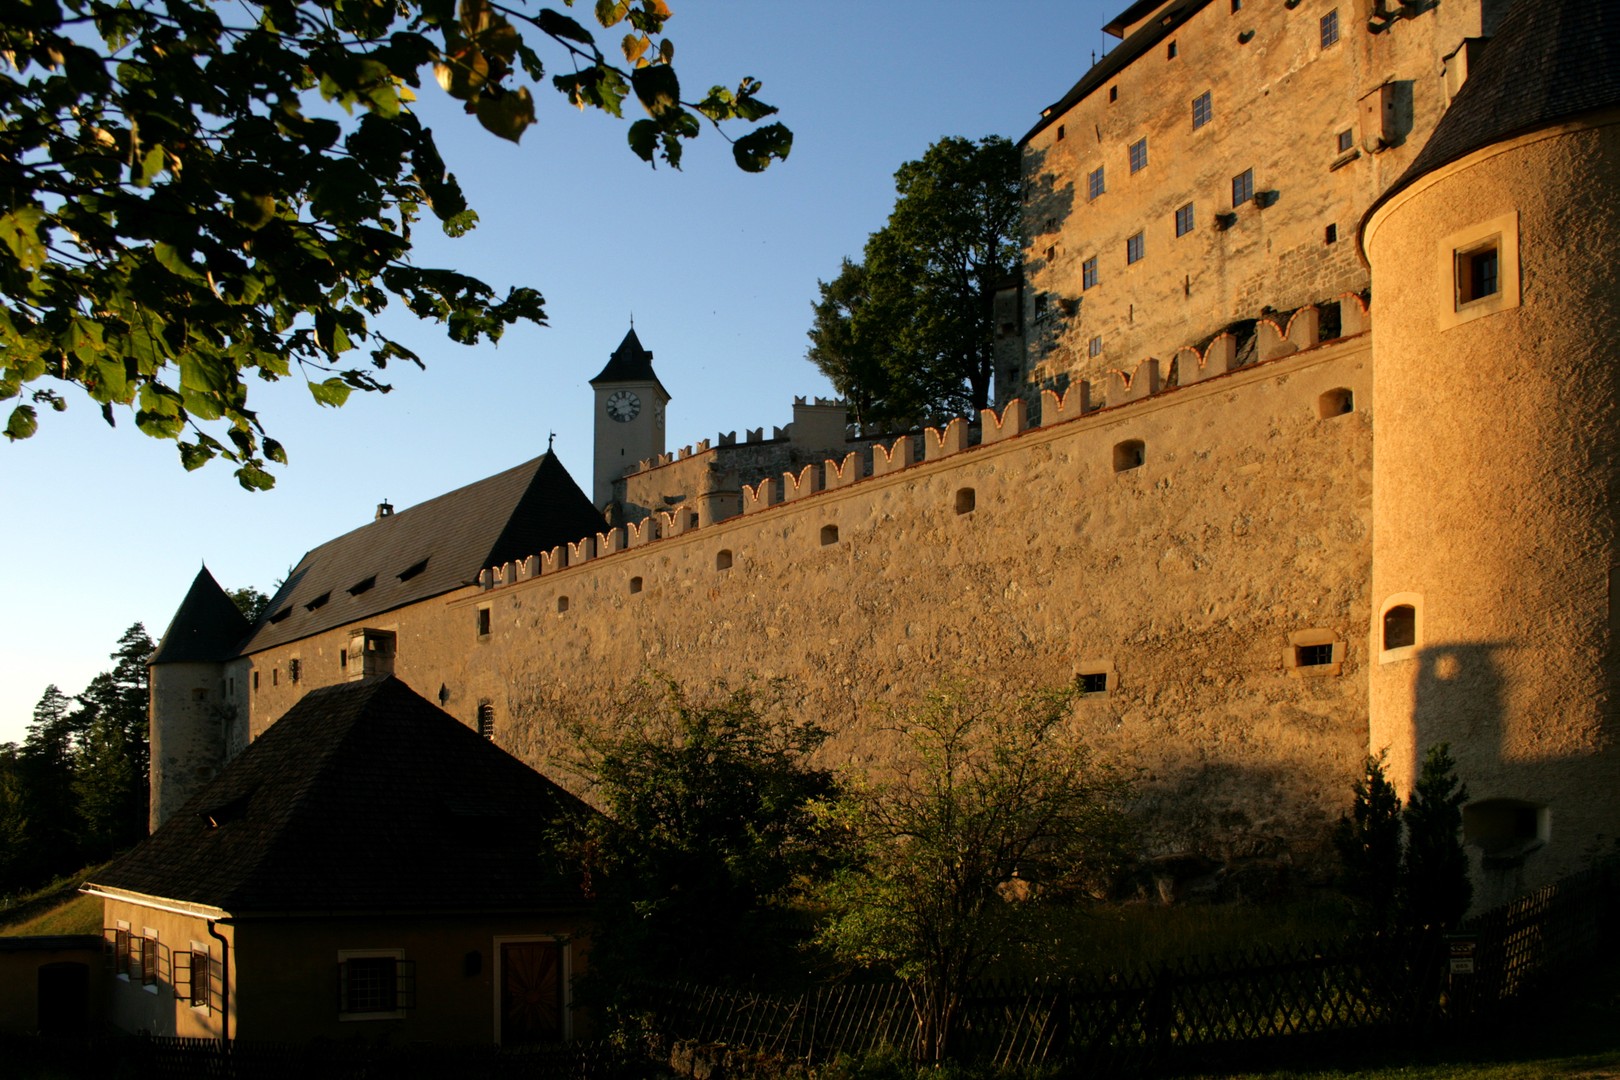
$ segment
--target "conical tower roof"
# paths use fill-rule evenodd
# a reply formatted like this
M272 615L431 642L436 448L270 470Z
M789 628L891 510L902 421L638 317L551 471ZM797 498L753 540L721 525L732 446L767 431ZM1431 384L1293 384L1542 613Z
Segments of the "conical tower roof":
M642 346L632 326L622 342L612 354L606 366L589 383L593 386L603 383L642 382L650 381L656 383L666 399L671 396L662 384L652 367L653 354Z
M204 566L196 576L167 630L147 664L182 662L218 662L234 654L235 648L249 633L251 624Z

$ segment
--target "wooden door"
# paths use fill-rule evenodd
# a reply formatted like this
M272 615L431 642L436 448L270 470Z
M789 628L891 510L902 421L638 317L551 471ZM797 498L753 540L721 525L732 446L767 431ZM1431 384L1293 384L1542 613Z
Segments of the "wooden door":
M564 1037L564 995L561 943L554 941L522 941L501 943L501 1042L506 1045L561 1041Z

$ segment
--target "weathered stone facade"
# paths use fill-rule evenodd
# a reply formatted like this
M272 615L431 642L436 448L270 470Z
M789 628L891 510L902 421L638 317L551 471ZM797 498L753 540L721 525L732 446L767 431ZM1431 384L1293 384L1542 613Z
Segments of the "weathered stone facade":
M1616 692L1620 685L1620 445L1616 267L1620 262L1620 44L1598 1L1395 3L1383 0L1271 4L1141 0L1118 23L1127 40L1026 138L1032 221L1055 220L1031 242L1024 278L997 297L999 411L915 434L843 442L835 408L803 401L791 428L655 456L609 482L624 516L597 534L500 562L469 583L234 653L215 667L239 748L314 686L365 675L355 651L375 634L394 673L538 767L569 756L563 704L609 703L628 680L658 670L695 686L751 674L786 677L803 714L831 728L830 763L871 769L885 760L884 710L960 673L993 687L1082 686L1072 719L1100 749L1141 770L1147 852L1282 864L1320 852L1363 755L1388 750L1392 778L1404 794L1427 747L1449 741L1471 794L1464 825L1485 903L1574 869L1620 834ZM154 747L201 746L190 663L153 675L154 702L174 694L173 718L154 712ZM1215 228L1226 184L1250 166L1262 200ZM1194 131L1189 107L1207 88L1214 113ZM1175 211L1192 199L1194 229L1175 236ZM1087 203L1086 176L1101 164L1105 189ZM1126 266L1126 240L1141 229L1143 257ZM1131 145L1146 137L1146 164L1130 173ZM1096 254L1100 279L1084 288L1084 261ZM177 759L177 777L218 764Z

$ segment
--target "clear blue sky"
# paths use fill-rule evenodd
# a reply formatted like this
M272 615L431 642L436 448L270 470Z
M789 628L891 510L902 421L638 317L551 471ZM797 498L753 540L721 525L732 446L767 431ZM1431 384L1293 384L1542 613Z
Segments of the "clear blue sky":
M127 414L112 431L83 396L72 396L66 414L46 413L34 439L0 447L0 497L13 554L0 571L0 741L19 740L47 683L74 694L102 669L123 629L139 620L158 639L197 569L204 561L224 586L270 588L310 547L367 522L383 498L401 509L535 456L556 432L555 451L589 492L592 395L587 384L623 336L630 316L672 398L668 427L671 449L731 430L788 423L793 395L831 393L804 353L816 281L836 274L841 256L856 255L893 206L893 171L944 135L1020 137L1114 41L1099 30L1127 0L824 0L817 2L672 0L676 64L689 99L706 86L754 74L796 136L791 158L760 175L742 174L712 130L688 146L683 171L646 169L625 147L626 122L577 112L547 88L537 103L538 123L516 147L485 134L429 83L419 104L482 220L473 234L453 242L420 231L419 263L463 269L499 287L528 284L544 293L550 326L512 330L498 347L453 346L432 326L399 321L392 328L425 358L428 370L390 369L393 393L355 396L340 410L319 408L299 380L253 386L262 418L291 458L269 493L242 492L226 466L184 473L173 445L139 435Z

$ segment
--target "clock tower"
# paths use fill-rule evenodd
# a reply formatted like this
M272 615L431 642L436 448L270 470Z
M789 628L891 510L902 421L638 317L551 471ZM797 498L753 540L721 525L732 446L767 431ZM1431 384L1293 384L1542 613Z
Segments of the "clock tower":
M670 397L652 368L652 353L643 348L632 327L600 373L589 382L595 392L595 445L592 499L597 508L605 510L612 497L613 482L641 461L665 452L665 409Z

